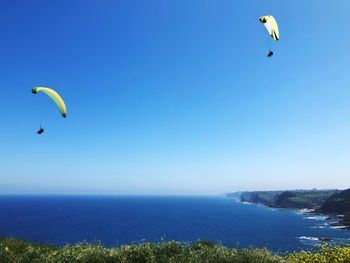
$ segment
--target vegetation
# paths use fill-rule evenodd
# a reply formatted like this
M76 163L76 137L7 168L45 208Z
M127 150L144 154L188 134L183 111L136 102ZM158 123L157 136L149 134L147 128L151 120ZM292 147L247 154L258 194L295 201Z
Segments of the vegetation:
M69 263L73 262L82 263L116 262L125 263L144 263L148 262L153 263L159 262L194 263L200 262L215 263L225 262L240 263L277 263L326 262L338 263L343 262L350 262L350 246L332 246L326 245L320 246L319 250L280 254L275 254L267 249L245 249L229 248L222 245L206 241L199 241L193 244L175 242L155 243L147 243L121 246L116 248L108 248L104 247L100 244L86 244L68 245L64 247L59 247L35 244L25 241L10 238L12 239L0 239L0 262L5 263L27 263L31 262L38 263Z
M301 263L306 263L310 262L319 263L346 263L350 262L350 245L340 246L332 246L325 244L319 246L319 251L303 251L291 254L286 256L286 262Z

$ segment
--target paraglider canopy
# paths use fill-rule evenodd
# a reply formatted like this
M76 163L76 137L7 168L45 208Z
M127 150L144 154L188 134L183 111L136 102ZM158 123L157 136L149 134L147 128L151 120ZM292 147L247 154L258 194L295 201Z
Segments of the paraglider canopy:
M44 87L35 87L37 88L33 88L32 91L33 94L37 94L38 92L42 92L44 93L52 99L58 108L63 118L66 118L67 116L67 111L66 106L63 100L59 94L55 91L52 89Z
M259 18L259 21L264 24L265 27L270 35L273 39L274 41L278 41L280 37L279 36L279 30L278 25L276 20L273 16L269 15L267 16L263 16Z

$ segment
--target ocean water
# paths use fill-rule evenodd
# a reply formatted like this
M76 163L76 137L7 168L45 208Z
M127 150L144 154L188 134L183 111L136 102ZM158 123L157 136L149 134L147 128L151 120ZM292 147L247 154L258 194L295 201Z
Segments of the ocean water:
M92 242L100 241L107 246L116 246L124 244L144 242L159 242L173 240L188 242L194 242L199 239L216 241L228 246L251 247L267 247L275 251L308 249L317 243L317 237L331 237L334 241L350 242L350 231L335 229L328 226L325 217L301 213L296 211L273 209L250 204L240 203L231 198L223 197L183 197L105 196L0 196L0 237L15 237L48 244L64 245L68 243L72 244L83 241Z

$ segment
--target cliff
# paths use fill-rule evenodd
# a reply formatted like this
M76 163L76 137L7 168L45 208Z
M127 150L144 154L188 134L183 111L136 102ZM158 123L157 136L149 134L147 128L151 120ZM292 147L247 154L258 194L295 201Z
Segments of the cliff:
M267 191L245 192L241 193L241 201L262 204L271 207L281 208L298 209L317 209L321 207L329 198L339 192L336 190L297 190L293 191Z
M348 189L341 192L333 194L322 206L320 210L324 213L335 213L340 214L338 213L344 214L348 212L350 212L350 189Z

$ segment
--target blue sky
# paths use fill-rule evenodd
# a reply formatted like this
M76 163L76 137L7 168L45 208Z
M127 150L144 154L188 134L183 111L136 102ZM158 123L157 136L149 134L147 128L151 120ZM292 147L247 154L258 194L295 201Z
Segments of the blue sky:
M349 1L298 0L290 1L183 0L115 1L67 1L6 1L0 2L0 75L1 102L0 147L0 193L77 194L212 194L238 190L317 188L348 188L350 167L350 52ZM36 86L46 86L56 89L65 99L68 109L68 119L61 118L56 108L43 94L33 95L30 90ZM280 25L281 40L276 44L269 40L263 27L257 20L260 15L274 14ZM265 57L271 42L275 55L270 61ZM43 136L35 135L41 121L46 130Z

